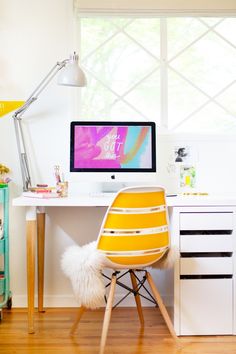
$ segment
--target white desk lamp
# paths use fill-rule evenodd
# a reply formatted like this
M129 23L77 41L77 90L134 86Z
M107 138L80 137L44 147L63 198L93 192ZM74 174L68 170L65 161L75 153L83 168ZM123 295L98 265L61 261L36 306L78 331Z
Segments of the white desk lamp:
M41 92L44 90L49 83L61 69L63 69L58 77L58 84L68 86L82 87L86 85L86 77L81 69L78 64L78 56L74 51L74 54L70 56L70 58L57 63L40 83L33 92L30 96L20 108L15 112L13 116L15 128L17 144L17 147L19 155L21 172L23 183L23 191L27 191L31 185L31 179L28 160L26 150L24 136L22 126L21 124L22 120L22 116L24 113L34 101L36 101Z

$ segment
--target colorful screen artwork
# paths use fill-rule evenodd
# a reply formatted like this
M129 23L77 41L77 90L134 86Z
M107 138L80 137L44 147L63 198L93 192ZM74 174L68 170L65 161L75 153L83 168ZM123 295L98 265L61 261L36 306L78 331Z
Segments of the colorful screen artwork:
M72 145L71 156L73 163L72 170L82 169L87 170L91 169L94 170L134 170L153 169L154 136L153 131L153 126L150 124L141 124L137 125L137 123L124 125L112 123L109 126L106 122L103 126L100 122L97 126L95 123L86 125L73 122L72 125Z

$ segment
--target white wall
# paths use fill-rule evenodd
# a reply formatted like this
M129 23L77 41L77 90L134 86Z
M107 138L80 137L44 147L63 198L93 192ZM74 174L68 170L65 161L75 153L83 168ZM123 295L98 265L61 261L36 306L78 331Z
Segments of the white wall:
M196 188L192 191L202 192L215 193L219 194L226 193L236 195L236 166L235 162L236 150L236 137L232 135L219 136L215 135L175 135L163 135L159 136L158 155L158 161L160 176L159 182L165 185L170 192L184 192L185 190L180 187L179 169L181 164L173 164L173 153L175 147L182 146L189 148L190 162L196 169Z
M0 5L0 99L21 100L27 98L56 61L65 59L74 50L73 41L73 25L72 0L43 0L39 1L23 0L1 0ZM53 185L53 166L58 163L67 172L69 167L69 129L70 121L78 118L74 114L72 89L59 87L53 82L41 95L38 101L27 112L24 117L24 126L26 131L28 151L30 149L30 163L33 168L34 182L46 182ZM173 165L173 149L179 145L191 146L193 153L193 161L197 171L197 182L196 189L200 191L217 192L233 192L236 196L236 171L235 167L236 139L232 137L198 137L200 136L158 136L158 151L159 183L165 185L170 192L180 191L179 184L179 166ZM100 223L105 212L105 208L64 208L58 209L50 208L47 218L46 261L45 278L45 302L47 306L70 306L74 304L72 292L69 282L62 274L60 268L60 257L66 247L74 243L84 244L96 238ZM25 224L23 208L14 207L10 206L10 263L11 285L14 306L26 306ZM21 180L13 124L10 115L0 119L0 163L4 163L11 168L13 181L10 185L11 198L17 196L21 191ZM171 278L166 277L162 274L160 278L162 294L167 298L172 295Z
M74 50L73 43L73 25L72 0L46 0L36 1L24 0L20 1L12 0L0 0L0 41L1 45L0 58L0 99L19 100L26 99L55 63L66 58ZM42 93L38 101L27 112L24 116L24 124L34 181L46 181L52 185L53 179L53 166L58 163L64 166L68 157L66 151L68 146L69 130L69 123L71 119L70 101L71 97L70 89L57 86L53 81L48 88ZM62 211L58 224L54 224L54 219L58 220L54 210L51 210L48 225L47 251L46 270L46 295L62 294L66 292L70 293L70 284L62 277L59 265L59 258L66 244L71 242L66 233L69 229L65 226L74 224L74 235L80 232L75 231L79 228L84 235L85 224L81 226L79 221L84 219L84 212L71 210L72 215L78 214L67 223L63 225L64 215L69 214L69 210ZM10 207L10 259L11 287L13 294L13 302L15 306L26 304L25 226L23 209ZM10 115L0 120L0 161L12 169L11 198L21 193L21 179L13 123ZM77 226L74 219L78 221Z

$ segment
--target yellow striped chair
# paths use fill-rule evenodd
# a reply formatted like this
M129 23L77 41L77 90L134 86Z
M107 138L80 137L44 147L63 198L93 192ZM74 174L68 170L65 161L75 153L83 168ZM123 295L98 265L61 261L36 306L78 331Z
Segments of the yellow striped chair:
M168 227L168 216L165 197L165 191L162 187L156 186L143 187L131 187L123 189L117 194L114 200L108 209L102 224L97 243L97 249L104 254L107 260L107 267L114 270L111 278L104 274L109 280L110 289L107 301L102 333L100 348L100 354L104 353L106 341L113 304L116 283L125 288L129 293L133 293L136 303L141 326L145 325L144 324L140 295L147 299L147 297L139 293L140 288L148 293L151 302L158 306L169 329L171 334L176 341L178 340L175 333L172 323L159 293L149 272L142 269L159 261L163 257L170 247L170 237ZM128 273L130 274L132 288L121 282L122 276ZM72 329L73 333L84 310L81 306L77 319ZM144 284L147 279L152 293L146 288ZM126 269L123 274L119 273ZM142 274L141 280L139 274Z

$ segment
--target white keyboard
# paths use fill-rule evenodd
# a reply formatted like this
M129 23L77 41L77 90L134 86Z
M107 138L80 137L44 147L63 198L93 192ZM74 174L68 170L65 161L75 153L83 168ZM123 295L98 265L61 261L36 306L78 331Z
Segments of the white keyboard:
M89 195L91 198L113 198L115 197L117 193L111 192L93 192L89 193ZM167 199L168 198L173 197L177 197L177 194L166 194Z
M93 192L88 195L92 198L114 198L116 195L116 193L108 192Z

